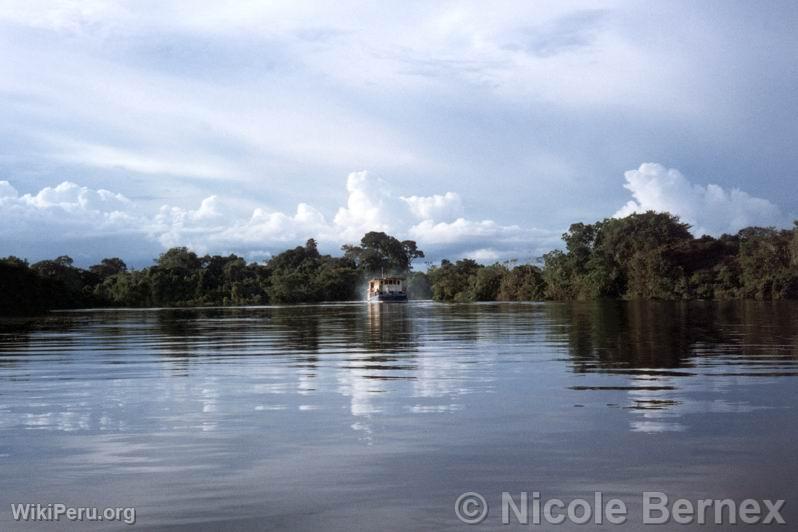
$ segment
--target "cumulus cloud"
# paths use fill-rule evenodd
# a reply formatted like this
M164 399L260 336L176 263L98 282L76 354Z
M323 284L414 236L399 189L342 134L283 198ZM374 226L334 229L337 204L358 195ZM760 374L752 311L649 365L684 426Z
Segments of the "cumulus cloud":
M82 263L92 261L105 256L124 256L134 260L147 260L160 248L146 234L151 219L140 214L135 204L123 195L102 189L95 190L67 181L53 187L46 187L35 193L20 194L9 182L0 180L0 255L12 254L36 260L69 254Z
M349 173L346 186L348 195L347 206L339 208L334 220L335 225L340 229L345 238L353 239L369 230L390 232L397 221L397 214L395 210L395 203L386 183L382 180L369 175L366 171Z
M248 213L237 203L218 195L208 196L195 208L165 205L151 214L124 196L103 189L95 190L66 181L55 187L46 187L35 194L20 195L8 181L0 181L0 242L11 248L22 239L44 249L52 246L52 238L73 243L95 238L122 235L126 237L117 241L115 254L124 256L133 241L156 243L162 249L175 246L187 246L199 252L240 253L251 258L259 258L314 237L331 252L344 243L357 242L367 231L385 231L398 237L415 239L432 259L469 256L485 261L507 258L532 259L556 243L556 233L501 224L493 220L471 220L461 216L463 208L461 197L455 192L425 196L403 196L395 194L387 182L364 171L351 173L346 180L347 200L330 221L319 209L301 202L292 214L259 206Z
M492 220L471 220L461 217L449 222L437 222L431 219L424 220L408 228L409 237L417 241L423 249L434 249L447 256L472 258L482 262L491 262L504 259L515 258L526 261L539 257L544 253L559 245L561 231L552 231L533 228L523 228L517 225L502 225Z
M472 241L497 238L503 235L517 235L522 230L517 226L501 226L492 220L474 221L459 218L450 223L442 222L437 223L431 219L422 221L409 229L411 236L421 241L433 244L449 244L467 239Z
M133 203L124 196L103 189L95 190L66 181L55 187L45 187L35 194L25 194L20 196L16 189L7 181L0 181L0 236L3 240L27 238L48 241L55 238L90 236L100 234L122 233L141 230L134 227L138 221L132 211Z
M55 187L46 187L34 196L27 194L20 198L21 202L41 208L58 207L66 211L120 212L128 208L132 203L122 194L116 194L104 189L94 190L79 186L74 183L66 181Z
M733 233L746 226L776 226L785 225L788 221L777 206L768 200L752 196L746 192L736 188L727 190L715 184L702 185L692 184L678 169L669 169L658 163L644 163L639 168L625 172L626 183L624 187L631 192L634 199L630 201L615 213L613 217L623 217L636 212L643 212L648 210L665 211L678 215L682 220L692 226L692 232L697 235L706 234L718 235L724 233Z
M463 211L463 207L461 199L457 193L452 192L448 192L442 195L436 195L424 197L417 196L403 197L400 198L406 203L414 216L421 220L428 220L426 219L445 221L455 218L461 215Z
M112 255L151 258L155 252L174 246L187 246L201 253L237 253L258 260L315 237L325 251L334 252L343 244L357 242L367 231L384 231L403 239L414 239L430 259L471 257L484 262L507 259L532 260L560 244L558 231L503 224L495 220L467 218L461 196L452 191L425 196L396 194L389 183L367 171L349 173L346 182L346 202L329 217L320 209L303 201L292 211L274 210L265 206L243 207L241 202L220 194L208 196L195 207L164 205L152 211L119 193L82 186L69 181L22 195L9 181L0 181L0 244L6 252L39 258L72 252L85 262ZM692 226L695 235L733 232L750 225L784 225L788 220L775 204L737 189L726 190L715 184L695 185L680 172L652 162L625 173L625 187L634 198L615 213L616 217L649 210L673 212Z

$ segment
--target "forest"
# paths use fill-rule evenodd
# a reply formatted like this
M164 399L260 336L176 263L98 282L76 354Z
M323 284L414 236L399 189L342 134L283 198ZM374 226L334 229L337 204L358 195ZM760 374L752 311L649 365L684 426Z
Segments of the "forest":
M159 256L150 267L130 270L121 258L107 258L86 269L76 267L69 255L30 264L17 257L0 258L0 314L13 315L34 314L45 310L96 307L163 307L253 305L359 300L367 276L378 272L407 274L411 293L416 297L429 297L429 291L417 293L415 279L418 274L411 273L411 261L424 256L413 241L402 241L380 232L370 232L363 237L359 245L342 246L343 256L335 257L320 254L315 240L276 255L264 263L248 262L239 256L199 255L184 247L171 248Z
M239 256L199 255L184 247L168 249L147 268L129 269L121 258L107 258L86 269L76 267L68 256L32 263L13 256L0 259L0 315L34 314L48 310L93 307L158 307L252 305L360 300L366 279L384 273L405 275L410 298L454 302L616 299L686 300L691 299L754 299L765 300L798 298L798 221L792 229L748 227L733 235L695 237L675 215L650 211L621 218L608 218L592 224L576 223L563 235L564 249L548 252L535 264L518 264L513 260L486 266L468 258L428 266L427 272L413 271L413 262L425 256L413 240L401 241L382 232L368 232L357 245L343 245L341 256L321 255L314 240L276 255L262 263L248 262Z

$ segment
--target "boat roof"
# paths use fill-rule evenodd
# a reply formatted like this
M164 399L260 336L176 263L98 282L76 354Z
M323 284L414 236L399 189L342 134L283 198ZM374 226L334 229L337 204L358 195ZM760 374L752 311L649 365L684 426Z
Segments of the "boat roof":
M403 281L406 279L403 277L382 277L378 278L371 278L370 281L379 281L398 280Z

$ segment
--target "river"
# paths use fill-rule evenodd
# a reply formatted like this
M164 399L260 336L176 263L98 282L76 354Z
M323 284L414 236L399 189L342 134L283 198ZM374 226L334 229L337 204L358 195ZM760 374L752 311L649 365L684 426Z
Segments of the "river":
M501 530L530 529L530 525L501 524L501 493L540 492L542 499L619 498L628 506L627 530L640 530L641 493L656 491L677 499L783 499L786 523L798 523L798 459L798 304L790 303L729 302L652 303L648 302L444 304L412 301L406 304L341 304L199 309L92 310L54 313L42 319L0 321L0 530ZM62 504L77 507L135 507L136 526L115 522L23 522L12 520L12 503ZM454 503L463 492L479 492L491 510L480 525L465 525L456 515ZM550 530L612 530L608 525L565 523Z

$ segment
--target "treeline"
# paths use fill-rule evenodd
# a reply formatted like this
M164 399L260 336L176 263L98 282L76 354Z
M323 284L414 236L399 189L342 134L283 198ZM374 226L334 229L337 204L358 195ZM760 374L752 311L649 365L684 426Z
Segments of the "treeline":
M120 258L107 258L87 269L77 268L68 255L31 264L16 257L0 258L0 314L31 314L50 309L97 307L152 307L242 305L354 300L362 297L360 287L364 285L367 276L381 272L392 273L409 271L413 260L424 256L413 241L402 241L380 232L370 232L362 238L360 245L344 245L344 255L340 257L320 254L315 239L308 240L306 244L280 253L265 263L249 263L239 256L199 255L183 247L173 248L160 255L153 266L139 270L130 269ZM415 291L420 283L411 283Z
M574 223L563 236L565 249L544 254L541 265L502 263L484 266L469 258L430 267L426 273L410 271L414 260L425 256L412 240L402 241L380 232L370 232L356 245L344 245L342 256L321 255L313 238L304 245L283 252L264 263L249 263L239 256L200 256L185 248L173 248L162 254L151 267L132 271L120 258L107 258L87 269L77 268L67 256L31 264L15 257L0 259L0 314L27 314L45 310L97 306L135 307L241 305L360 300L367 277L398 272L406 276L411 298L456 302L615 299L777 299L798 298L798 224L791 230L749 227L733 235L692 237L689 227L672 214L649 212L618 219L612 218L591 224Z
M448 301L638 299L678 300L687 299L757 299L762 300L798 298L798 224L791 230L755 227L744 228L734 235L692 237L688 226L671 214L650 212L619 218L611 218L592 224L574 223L563 236L565 251L555 250L544 255L542 266L499 264L483 266L468 258L455 262L443 261L440 267L431 268L427 271L435 300Z

